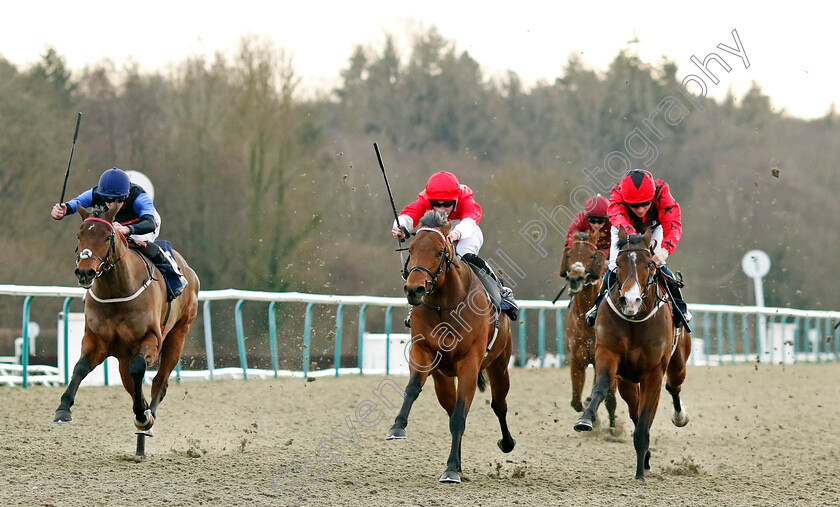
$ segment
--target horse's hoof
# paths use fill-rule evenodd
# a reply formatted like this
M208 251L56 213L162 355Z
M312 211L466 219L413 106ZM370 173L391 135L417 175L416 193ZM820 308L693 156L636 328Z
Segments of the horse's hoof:
M498 446L502 452L507 453L511 452L514 448L516 443L515 439L511 438L509 443L506 444L504 439L500 439L496 442Z
M404 428L391 428L386 436L386 440L399 439L406 439L407 437L406 432Z
M571 405L574 410L578 413L583 412L584 408L583 404L578 400L576 400L571 402Z
M684 427L689 421L689 414L684 410L680 412L673 411L671 419L673 424L678 427Z
M146 417L146 421L141 421L135 418L134 423L135 427L139 430L144 431L149 431L152 427L154 423L154 418L152 414L150 409L146 409L144 413L145 417Z
M71 412L68 410L57 410L53 422L56 423L69 423L73 422L73 418Z
M645 475L638 475L635 477L636 481L637 481L641 483L645 483L646 482L644 476Z
M578 432L589 431L593 430L593 425L591 421L585 418L581 418L574 424L574 430Z
M439 482L446 483L461 483L461 479L458 473L454 471L447 471L440 477Z

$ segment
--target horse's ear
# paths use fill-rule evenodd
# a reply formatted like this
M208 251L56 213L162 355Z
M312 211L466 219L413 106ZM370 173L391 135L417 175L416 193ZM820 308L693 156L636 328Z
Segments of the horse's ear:
M653 228L649 228L645 231L643 239L645 243L649 245L651 241L652 238Z
M444 236L448 236L452 226L450 221L447 220L440 228L444 235Z
M81 217L83 221L87 219L90 215L90 213L87 209L80 205L77 206L77 211L78 213Z
M117 205L113 205L103 216L103 218L107 220L108 222L113 223L116 215L119 210L120 207Z
M565 247L562 255L559 276L565 278L569 270L569 266L568 253L571 247Z
M627 235L627 233L624 227L625 226L620 226L618 231L619 235L619 239L620 241L624 241L626 239Z

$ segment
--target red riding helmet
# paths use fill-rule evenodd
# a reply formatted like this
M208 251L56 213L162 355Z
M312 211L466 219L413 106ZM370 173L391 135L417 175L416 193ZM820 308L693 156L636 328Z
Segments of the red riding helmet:
M438 200L442 201L455 200L459 197L460 191L460 184L456 176L446 171L441 171L431 176L427 183L425 191L426 197L430 200Z
M607 198L599 194L591 197L585 202L585 211L587 217L600 217L607 218L608 216L607 210L609 202Z
M650 172L641 170L632 170L622 179L618 186L619 193L625 203L641 203L651 201L655 195L656 185Z

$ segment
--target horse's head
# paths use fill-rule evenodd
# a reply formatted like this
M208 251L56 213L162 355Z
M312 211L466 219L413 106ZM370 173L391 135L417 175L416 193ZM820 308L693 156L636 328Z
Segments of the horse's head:
M606 256L596 247L599 232L593 235L583 232L579 232L571 246L565 248L561 268L561 276L565 275L568 281L570 293L573 295L579 293L585 285L597 285L604 273Z
M450 231L451 224L443 214L430 210L423 217L420 221L421 227L416 231L415 236L409 247L409 256L406 261L404 273L405 281L404 290L409 303L416 306L422 303L425 296L433 293L443 285L448 268L454 261L455 257L454 247L447 237Z
M79 285L86 288L90 288L95 278L99 277L110 269L118 259L115 243L115 230L113 226L114 217L119 209L116 205L109 209L102 207L96 207L89 211L80 206L78 212L83 220L77 236L78 240L75 272Z
M617 267L618 295L617 301L620 309L627 316L635 316L642 308L642 304L649 287L654 283L654 274L656 270L656 266L652 259L652 250L651 245L652 229L648 229L644 234L627 234L623 227L619 228L618 254L616 260Z

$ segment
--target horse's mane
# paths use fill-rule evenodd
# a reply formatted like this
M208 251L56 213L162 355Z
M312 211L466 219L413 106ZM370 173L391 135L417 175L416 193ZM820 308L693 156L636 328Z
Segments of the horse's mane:
M434 209L433 209L426 212L420 220L420 225L428 227L442 227L448 223L448 219L445 213L435 211Z
M104 205L96 205L91 207L89 211L90 211L90 216L93 217L100 218L108 211L108 207Z
M644 233L634 233L632 234L628 234L625 239L620 239L617 244L618 248L622 248L628 244L638 244L643 242L644 238Z

